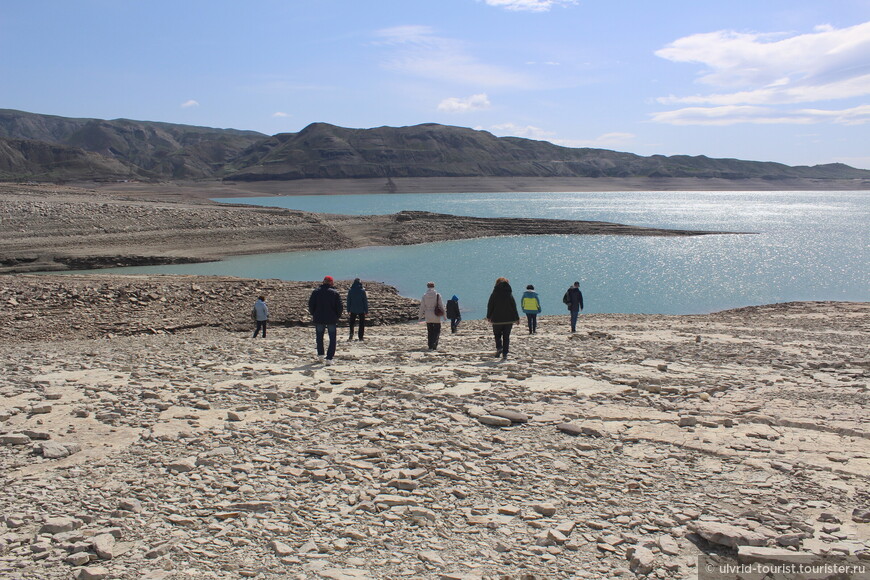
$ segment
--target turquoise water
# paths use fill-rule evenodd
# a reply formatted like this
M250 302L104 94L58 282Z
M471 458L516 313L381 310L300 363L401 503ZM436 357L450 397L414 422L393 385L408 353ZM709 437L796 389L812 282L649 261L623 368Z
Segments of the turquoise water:
M545 315L565 313L560 297L571 283L580 280L587 312L659 313L672 314L704 313L726 308L798 300L837 300L870 301L870 192L635 192L631 193L542 193L292 196L219 200L324 212L352 214L390 213L408 209L477 216L546 217L605 221L655 227L758 232L751 235L722 235L676 238L610 236L541 236L493 238L397 247L375 247L336 251L287 253L231 258L219 263L128 268L116 272L209 274L296 280L319 280L327 273L341 280L357 277L394 284L404 296L420 297L429 279L446 298L457 293L466 318L483 318L486 301L497 276L509 277L517 299L527 284L534 284L540 295Z

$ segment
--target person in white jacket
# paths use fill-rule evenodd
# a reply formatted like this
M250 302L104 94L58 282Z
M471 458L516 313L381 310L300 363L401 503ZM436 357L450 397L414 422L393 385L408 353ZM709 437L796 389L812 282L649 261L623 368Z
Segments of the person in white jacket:
M420 320L425 320L427 328L428 349L432 351L437 349L440 335L442 319L446 313L441 295L435 291L435 282L427 282L427 292L422 296L420 304L419 315Z
M269 316L269 311L264 296L259 296L252 309L251 316L256 324L256 328L252 338L256 338L262 328L262 337L266 338L266 329Z

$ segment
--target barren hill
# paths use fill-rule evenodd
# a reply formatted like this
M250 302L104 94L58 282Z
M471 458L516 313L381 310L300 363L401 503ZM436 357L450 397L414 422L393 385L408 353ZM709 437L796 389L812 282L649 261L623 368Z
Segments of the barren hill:
M703 156L644 156L601 149L563 147L547 142L511 137L497 137L485 131L430 123L407 127L347 128L316 122L299 132L279 134L271 137L256 132L129 120L75 119L0 109L0 181L171 181L197 179L220 179L236 182L375 179L384 181L386 191L406 191L392 179L563 179L724 180L739 188L742 182L780 183L782 189L795 189L795 180L812 182L811 188L861 189L870 187L870 172L840 164L792 167L779 163L710 158Z

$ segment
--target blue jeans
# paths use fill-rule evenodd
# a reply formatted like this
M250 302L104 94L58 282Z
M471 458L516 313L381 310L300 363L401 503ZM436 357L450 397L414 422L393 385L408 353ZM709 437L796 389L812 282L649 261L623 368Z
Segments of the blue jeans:
M579 309L577 310L572 310L570 311L571 321L571 332L576 332L576 326L579 314Z
M328 330L329 342L328 348L326 351L326 360L332 360L334 356L336 348L336 324L315 324L317 355L324 355L324 332Z
M526 313L529 333L532 334L536 332L537 326L537 313Z

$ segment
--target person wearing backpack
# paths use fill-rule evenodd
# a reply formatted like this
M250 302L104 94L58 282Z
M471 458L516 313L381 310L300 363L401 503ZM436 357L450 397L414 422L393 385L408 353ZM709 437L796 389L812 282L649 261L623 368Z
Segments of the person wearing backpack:
M571 328L572 333L576 333L576 326L579 313L583 308L583 297L579 288L580 284L579 281L575 281L572 287L568 289L563 297L563 303L567 305L570 314Z
M266 339L266 329L269 316L269 310L264 296L259 296L252 309L251 316L256 325L255 331L252 338L256 338L262 329L262 337Z
M460 324L461 318L458 295L453 295L451 299L446 302L446 316L451 322L451 333L457 333L459 322Z
M537 330L537 317L541 310L541 306L538 293L534 291L534 286L530 284L526 286L526 290L522 296L521 301L521 307L527 318L529 334L536 334Z
M445 314L445 310L441 295L435 291L435 282L427 282L427 290L421 299L419 311L419 319L425 320L427 328L427 340L429 351L437 350L441 329L441 322Z

